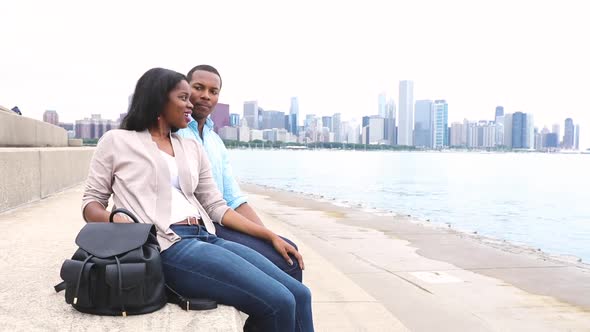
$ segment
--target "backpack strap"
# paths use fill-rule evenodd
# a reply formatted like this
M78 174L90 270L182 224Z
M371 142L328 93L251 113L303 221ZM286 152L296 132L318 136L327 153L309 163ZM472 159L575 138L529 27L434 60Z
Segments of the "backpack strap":
M54 286L54 289L56 292L57 293L66 289L66 283L67 282L63 281L58 284Z
M167 292L167 299L168 303L173 303L179 305L182 309L187 311L192 310L209 310L217 308L217 302L213 300L200 298L188 298L184 297L178 293L167 284L165 285Z

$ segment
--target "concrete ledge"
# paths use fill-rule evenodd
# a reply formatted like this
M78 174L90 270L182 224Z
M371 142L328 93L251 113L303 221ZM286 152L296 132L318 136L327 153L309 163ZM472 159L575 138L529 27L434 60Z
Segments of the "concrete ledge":
M64 292L55 293L52 287L60 281L59 274L62 262L71 257L77 247L74 242L76 236L83 225L80 209L83 186L77 186L25 207L0 214L0 227L8 230L0 243L0 320L0 331L182 331L241 331L244 323L242 314L233 307L222 306L210 311L185 311L176 305L169 304L162 309L150 314L125 317L98 316L80 313L64 302Z
M12 112L0 112L0 147L68 147L68 138L66 130L60 127L47 123L26 117L17 115Z
M68 142L68 146L71 147L79 147L83 146L83 140L81 139L69 139Z
M2 174L2 181L0 181L0 212L31 202L35 201L84 181L87 177L89 164L95 148L0 148L0 174Z

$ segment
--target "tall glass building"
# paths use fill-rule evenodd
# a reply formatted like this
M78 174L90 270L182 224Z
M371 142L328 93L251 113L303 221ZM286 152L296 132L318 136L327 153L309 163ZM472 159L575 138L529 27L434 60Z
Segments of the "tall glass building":
M527 117L525 113L521 112L517 112L512 115L512 148L519 149L524 149L529 147L528 145L529 141L527 135Z
M414 145L420 147L424 147L431 148L433 145L433 104L432 100L418 100L415 104L415 115L414 134L415 140Z
M435 100L433 107L433 148L441 148L449 146L448 123L448 103L444 100Z

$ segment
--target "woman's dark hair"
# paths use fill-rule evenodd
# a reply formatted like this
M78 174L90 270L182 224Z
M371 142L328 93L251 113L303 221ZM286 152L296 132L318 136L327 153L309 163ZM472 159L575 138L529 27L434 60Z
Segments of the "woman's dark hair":
M162 68L152 68L142 75L138 81L134 92L129 110L122 122L120 128L127 130L142 131L151 127L157 123L157 118L164 110L165 106L169 99L168 95L177 85L182 80L188 81L183 74L170 70ZM179 128L172 128L172 132L176 132Z

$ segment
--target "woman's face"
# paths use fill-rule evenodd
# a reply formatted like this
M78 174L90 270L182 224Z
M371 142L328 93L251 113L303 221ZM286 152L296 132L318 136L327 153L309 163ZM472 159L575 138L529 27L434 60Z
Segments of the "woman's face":
M181 80L176 86L168 95L168 101L161 116L170 127L179 128L186 128L190 120L190 115L191 115L193 106L190 101L191 88L186 80Z

